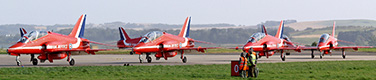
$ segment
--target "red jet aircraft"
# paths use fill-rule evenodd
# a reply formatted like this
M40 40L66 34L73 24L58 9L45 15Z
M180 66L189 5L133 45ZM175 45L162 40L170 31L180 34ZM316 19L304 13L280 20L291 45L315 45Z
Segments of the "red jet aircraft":
M90 41L87 39L83 38L84 36L84 30L86 18L86 14L83 14L78 20L74 27L72 31L69 35L64 35L56 33L49 31L32 31L26 35L23 35L27 33L23 28L20 28L21 35L21 39L18 42L7 49L7 53L11 55L16 56L16 61L18 66L22 65L21 61L19 60L19 56L22 54L30 54L31 56L31 61L33 65L37 65L39 61L35 58L35 54L39 54L38 58L42 63L46 60L47 60L52 63L54 59L63 59L67 57L67 61L68 61L70 65L74 65L75 63L74 59L71 56L71 52L85 52L89 54L95 54L94 52L100 51L105 49L90 49Z
M329 54L331 55L332 50L341 50L342 52L342 57L344 58L346 57L345 50L358 50L358 48L372 48L372 46L343 46L339 47L338 45L338 41L342 41L335 38L335 23L334 21L333 26L332 35L330 35L326 33L322 35L321 35L320 39L319 39L317 47L301 47L301 49L306 50L310 50L312 51L311 56L311 58L314 58L314 50L316 50L320 51L320 59L321 59L323 55L324 57L324 54ZM346 42L345 40L344 42Z
M203 51L209 48L194 47L194 42L201 42L203 41L198 41L191 38L189 38L190 20L192 19L189 17L187 17L185 22L178 36L174 35L165 32L155 31L149 32L142 37L142 38L137 45L132 48L132 50L131 54L136 53L134 54L139 54L139 59L141 64L143 61L141 54L146 53L146 58L148 63L150 63L152 60L151 56L150 58L151 53L155 53L156 60L160 60L158 59L163 58L166 60L170 57L174 57L175 56L179 53L181 53L181 58L183 63L186 63L187 59L183 54L184 54L184 51L189 50L196 50L200 52L205 52Z
M121 49L124 48L131 48L138 44L138 43L141 39L142 37L135 38L131 39L122 27L119 27L120 39L117 43L117 47Z
M276 36L272 36L267 34L267 32L264 25L263 27L262 25L262 32L253 34L247 42L243 47L243 51L248 53L251 49L252 47L253 51L258 52L257 54L258 58L261 58L261 56L265 56L268 58L276 53L276 52L280 52L282 61L285 61L285 52L288 56L289 55L291 51L295 51L300 52L300 51L298 48L298 46L296 46L291 42L287 36L283 35L284 22L282 20L278 29ZM239 49L238 47L234 49Z

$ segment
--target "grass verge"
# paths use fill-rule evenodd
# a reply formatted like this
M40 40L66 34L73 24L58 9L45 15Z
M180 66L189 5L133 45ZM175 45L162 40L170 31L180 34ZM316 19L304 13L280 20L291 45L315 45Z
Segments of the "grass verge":
M359 48L358 51L363 52L376 52L376 48Z
M0 68L0 79L83 79L87 80L96 79L170 79L194 79L192 80L201 79L205 80L210 79L242 79L239 77L230 77L230 64L223 64L221 65L186 65L170 66L168 65L164 66L160 65L152 66L93 66L71 67L33 67L21 68L23 67L15 68ZM317 62L297 62L275 63L262 63L258 64L259 69L260 71L258 79L270 80L279 79L291 80L312 79L335 79L339 80L348 79L354 79L369 80L376 79L375 74L376 76L376 70L375 65L376 61L319 61Z

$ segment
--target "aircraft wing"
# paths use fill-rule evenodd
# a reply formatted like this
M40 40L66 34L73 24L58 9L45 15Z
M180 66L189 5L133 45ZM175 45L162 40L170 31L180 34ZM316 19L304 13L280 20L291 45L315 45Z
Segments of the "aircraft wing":
M169 48L165 50L169 51L182 50L196 50L200 52L204 52L202 53L206 52L203 50L210 49L215 49L220 47L187 47L181 48L175 47L177 48L173 47L175 48Z
M316 47L299 47L300 50L318 50L318 48Z
M274 47L267 48L271 51L276 50L278 51L283 50L287 51L291 50L299 52L301 52L301 49L298 49L301 47L278 47L280 48L275 47Z
M354 50L358 50L358 48L373 48L373 46L342 46L344 47L340 46L342 47L334 47L334 50L340 50L345 49L346 50L350 49Z
M114 47L118 47L115 45L113 45L101 43L92 41L85 41L90 43L97 44L107 46Z
M350 50L358 50L358 48L373 48L373 46L343 46L341 47L335 47L332 49L337 50L343 50L341 49ZM318 50L318 48L316 47L301 47L298 49L305 50Z
M114 50L112 49L54 49L52 50L48 50L48 52L68 52L81 51L87 52L89 54L95 55L94 51L95 52L101 51Z

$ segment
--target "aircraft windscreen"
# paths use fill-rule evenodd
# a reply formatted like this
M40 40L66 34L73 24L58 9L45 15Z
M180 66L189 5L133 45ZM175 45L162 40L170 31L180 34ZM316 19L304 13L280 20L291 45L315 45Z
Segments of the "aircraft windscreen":
M140 41L141 42L147 43L152 41L163 35L163 32L157 31L151 31L153 32L149 32L146 34L144 36Z
M286 40L287 41L292 41L287 37L289 36L283 35L282 34L282 38Z
M19 42L26 43L30 41L33 41L37 39L47 35L48 34L47 31L31 31L30 33L20 39Z
M319 42L319 43L324 42L326 42L329 37L329 34L324 34L320 37Z
M250 35L250 39L246 42L251 42L252 43L256 42L260 40L264 37L265 37L265 33L257 33L253 34L251 37Z

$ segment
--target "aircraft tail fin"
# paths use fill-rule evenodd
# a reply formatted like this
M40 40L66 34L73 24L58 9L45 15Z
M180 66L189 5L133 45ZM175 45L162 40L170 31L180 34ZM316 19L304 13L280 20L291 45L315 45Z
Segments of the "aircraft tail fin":
M178 36L183 37L189 37L190 24L191 18L192 17L187 17L185 22Z
M121 27L119 27L120 39L121 40L129 40L130 38L123 28Z
M267 33L267 31L264 25L262 25L262 33L265 33L265 35L269 35Z
M26 30L24 28L20 28L20 34L22 38L25 34L27 34Z
M70 36L78 38L83 38L84 36L85 23L86 19L86 14L85 14L81 15L81 16L76 23L73 29L72 28L72 32L68 35Z
M275 36L276 37L282 39L283 31L284 25L284 21L282 19L281 22L277 32Z
M334 20L333 25L332 36L335 37L335 26L336 22Z

